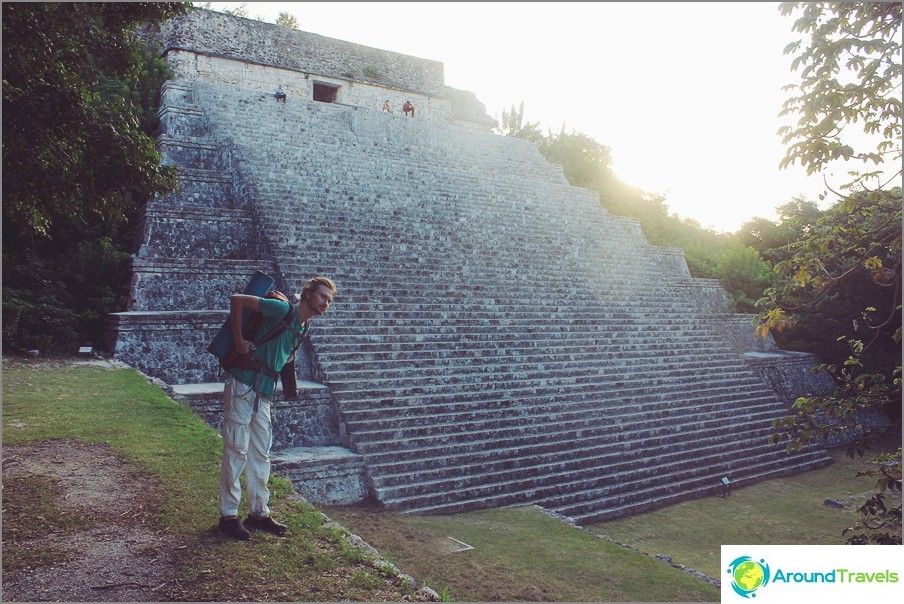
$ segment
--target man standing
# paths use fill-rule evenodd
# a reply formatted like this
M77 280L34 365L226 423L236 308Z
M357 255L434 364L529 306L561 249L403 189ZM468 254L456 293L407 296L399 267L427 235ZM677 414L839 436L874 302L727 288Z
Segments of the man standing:
M327 277L315 277L303 286L298 307L291 320L290 328L256 348L252 342L243 339L241 327L244 310L260 312L263 318L258 334L266 334L289 314L290 306L286 301L235 293L230 299L230 321L238 354L251 354L263 367L261 371L233 368L227 376L224 391L224 414L222 430L224 448L220 474L220 514L219 529L224 535L241 540L251 537L248 529L265 531L277 535L284 535L288 528L272 519L268 505L270 493L267 485L271 469L270 454L272 435L270 401L274 393L276 378L298 344L298 334L307 335L309 320L326 312L337 292L335 284ZM249 500L250 514L243 523L238 516L241 488L240 478L244 470Z

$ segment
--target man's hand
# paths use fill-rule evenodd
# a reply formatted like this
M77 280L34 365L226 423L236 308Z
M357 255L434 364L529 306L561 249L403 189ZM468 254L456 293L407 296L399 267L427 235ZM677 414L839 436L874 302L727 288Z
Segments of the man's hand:
M236 349L239 354L244 355L249 353L255 350L253 342L247 340L241 339L237 339L235 342Z
M260 312L260 297L241 294L235 294L230 297L230 319L236 351L240 354L247 354L254 349L253 343L242 338L241 324L244 311L248 310Z

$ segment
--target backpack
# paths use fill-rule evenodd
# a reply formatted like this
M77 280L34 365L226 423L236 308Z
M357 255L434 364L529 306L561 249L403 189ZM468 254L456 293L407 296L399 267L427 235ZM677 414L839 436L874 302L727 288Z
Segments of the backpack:
M235 347L234 342L225 355L219 359L220 366L227 371L233 368L255 371L266 375L275 381L281 378L283 387L283 393L286 398L294 398L297 394L297 386L295 370L295 353L302 343L309 330L307 325L301 334L291 326L293 315L297 310L297 306L291 302L285 294L276 290L272 290L261 297L275 299L288 302L290 307L284 318L267 333L262 335L258 335L263 319L261 312L252 312L243 330L243 339L253 342L253 347L249 353L244 355L239 354ZM293 331L296 337L296 343L286 363L278 374L264 365L253 355L254 348L278 336L287 329Z

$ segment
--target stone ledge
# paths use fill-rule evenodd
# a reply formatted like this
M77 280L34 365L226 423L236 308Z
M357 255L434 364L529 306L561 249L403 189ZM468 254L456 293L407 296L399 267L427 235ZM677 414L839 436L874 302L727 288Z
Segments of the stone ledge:
M174 393L181 396L195 398L205 398L213 394L222 395L224 388L224 382L204 382L206 383L183 384L179 384L171 386ZM297 385L299 392L306 391L326 391L329 389L325 385L311 380L299 379Z
M330 468L335 468L339 465L352 466L359 465L363 466L364 460L363 456L355 453L346 448L337 446L326 446L324 447L296 447L282 450L272 455L273 461L284 467L294 467L303 468L316 464L328 464Z
M366 484L364 458L342 447L336 446L323 446L321 447L297 447L274 452L271 457L274 471L290 480L301 493L315 503L330 505L345 505L362 501L368 496L368 490Z
M777 352L746 352L741 355L749 362L756 364L770 364L778 362L806 362L817 363L817 356L810 353L793 351L781 351Z

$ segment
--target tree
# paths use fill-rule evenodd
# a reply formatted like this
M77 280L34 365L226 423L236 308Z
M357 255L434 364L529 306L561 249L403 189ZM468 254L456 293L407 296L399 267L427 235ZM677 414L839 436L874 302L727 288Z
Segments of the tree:
M524 103L523 100L517 110L512 104L511 111L503 110L501 119L499 119L499 126L495 129L504 135L527 140L538 145L544 140L544 136L539 128L539 122L532 122L524 123Z
M539 122L524 122L525 107L523 100L517 109L512 105L511 111L504 110L496 130L504 135L529 141L535 144L543 156L551 162L561 165L570 184L601 192L616 180L611 168L612 158L610 148L595 141L592 137L576 131L566 132L564 125L558 135L551 134L543 135L539 128Z
M755 218L743 224L737 233L741 242L756 249L763 258L773 265L787 258L788 246L800 240L813 229L823 213L815 202L798 197L776 208L778 223L762 218Z
M717 262L714 273L718 276L723 287L732 294L732 299L738 312L749 313L755 312L756 308L755 304L762 294L773 282L773 273L770 266L754 248L742 245L733 238L730 244L716 256Z
M246 3L242 2L238 7L234 8L225 8L221 11L225 14L233 16L240 17L249 18L249 11Z
M835 379L835 391L827 396L799 397L790 415L776 421L772 441L785 441L794 449L853 427L861 432L848 453L863 455L882 431L900 431L901 371L901 190L900 186L901 138L901 3L845 3L784 3L779 7L783 15L797 14L793 30L810 36L807 44L797 40L786 47L786 54L797 53L791 69L801 69L801 83L787 88L795 93L784 105L782 115L798 114L797 125L782 128L783 142L788 146L781 167L799 162L813 175L835 161L858 160L870 168L894 163L893 175L882 181L879 171L851 172L849 183L825 183L840 198L825 214L800 229L800 239L784 247L786 258L775 265L780 282L760 300L759 333L784 330L808 316L809 311L837 299L840 291L862 291L871 296L847 317L848 328L834 335L849 348L845 361L821 366ZM901 543L901 506L888 507L885 492L901 490L901 448L895 455L874 456L867 474L879 476L873 496L860 508L861 520L845 531L849 543ZM887 425L864 427L860 422L865 413L876 409L897 410ZM886 365L866 362L867 354L884 344L893 352ZM874 142L865 144L854 139L857 124Z
M899 182L901 151L901 47L898 34L901 23L901 2L790 2L780 4L781 13L786 16L800 12L792 30L811 36L806 47L801 39L788 44L784 54L799 53L792 63L792 72L801 67L801 83L787 86L786 90L798 92L785 102L780 115L798 115L797 125L782 127L779 131L787 147L781 168L800 161L809 174L820 172L830 161L854 159L875 165L895 162L897 167L888 182ZM854 141L857 131L855 124L866 134L875 136ZM877 173L868 172L857 176L855 184ZM872 140L874 148L867 148Z
M565 132L564 124L559 134L546 136L539 144L540 152L550 161L562 165L567 179L574 186L582 187L597 191L605 190L616 178L611 169L612 160L611 149L587 135L576 131Z
M287 12L280 11L275 22L276 24L288 27L294 29L298 29L299 25L297 18L293 15Z
M175 187L175 168L162 166L153 138L158 90L168 68L154 52L138 43L132 33L139 24L162 21L191 9L187 3L3 3L3 337L6 347L69 350L86 339L99 340L104 316L119 305L123 288L128 288L128 240L130 222L147 199Z
M32 232L50 237L53 220L79 220L90 214L102 220L121 216L138 194L165 192L174 184L172 170L162 167L152 138L139 128L145 116L137 103L142 73L139 44L129 34L139 23L165 19L186 10L183 3L3 3L3 234Z

